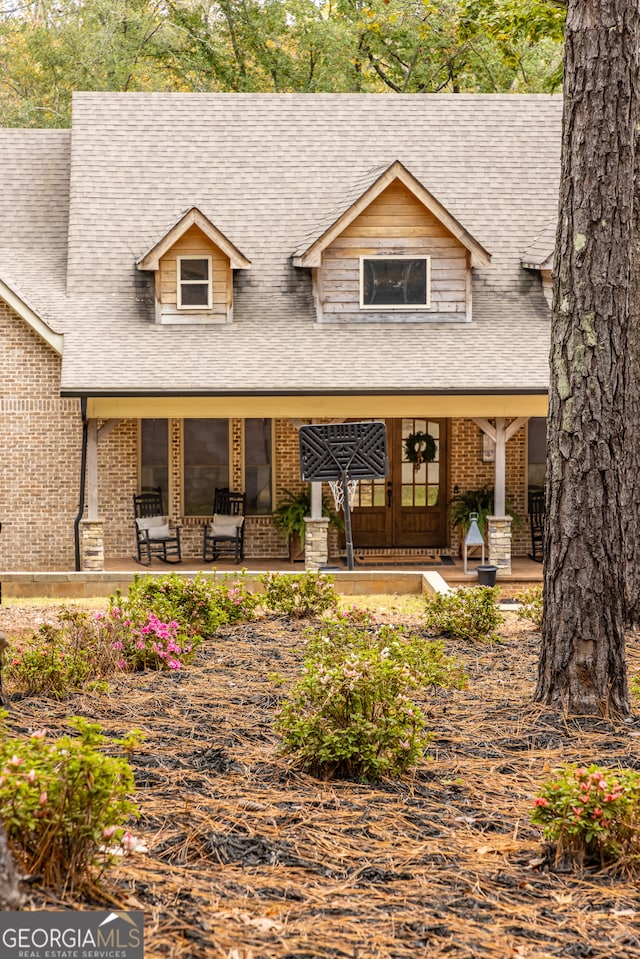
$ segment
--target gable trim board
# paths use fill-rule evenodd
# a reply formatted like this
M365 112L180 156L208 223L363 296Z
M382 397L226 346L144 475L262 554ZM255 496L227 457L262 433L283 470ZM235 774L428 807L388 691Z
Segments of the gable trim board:
M64 339L62 334L56 332L8 285L0 278L0 296L14 312L24 320L58 355L62 356Z
M156 271L159 267L161 259L192 226L197 226L208 239L229 257L230 264L232 269L248 269L251 263L223 233L197 208L193 207L146 253L137 261L136 265L139 270Z

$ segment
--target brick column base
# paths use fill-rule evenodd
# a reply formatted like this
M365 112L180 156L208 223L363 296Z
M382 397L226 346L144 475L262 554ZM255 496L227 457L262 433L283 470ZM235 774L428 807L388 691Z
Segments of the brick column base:
M500 572L511 573L511 554L512 538L511 534L512 516L499 517L490 515L487 519L487 531L489 564L497 567Z
M82 519L79 524L80 536L80 550L81 570L86 571L104 571L104 524L102 520L92 520Z
M305 570L316 570L328 563L328 535L329 517L324 517L313 519L309 517L305 517L306 530L305 535Z

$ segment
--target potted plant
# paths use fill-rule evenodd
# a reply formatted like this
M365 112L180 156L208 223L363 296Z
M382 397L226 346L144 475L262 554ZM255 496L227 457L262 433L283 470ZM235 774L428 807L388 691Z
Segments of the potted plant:
M477 524L482 536L486 537L486 518L494 513L494 487L486 485L475 489L471 489L453 496L450 505L449 514L453 527L459 529L462 543L470 525L470 513L478 514ZM512 517L516 526L521 525L521 521L518 514L506 503L506 513Z
M295 493L288 489L283 489L283 497L279 500L273 513L273 522L276 527L285 533L289 548L290 561L299 561L304 558L305 524L305 518L311 515L311 499L308 486L302 490ZM330 525L338 529L342 528L342 522L339 516L330 510L327 502L323 498L323 515L330 518Z

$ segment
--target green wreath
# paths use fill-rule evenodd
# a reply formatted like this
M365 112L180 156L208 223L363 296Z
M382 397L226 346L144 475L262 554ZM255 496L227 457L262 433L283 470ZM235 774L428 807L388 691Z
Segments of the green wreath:
M404 442L404 448L405 460L413 463L416 471L423 462L431 462L436 458L437 452L437 445L435 440L430 434L423 432L417 432L408 435Z

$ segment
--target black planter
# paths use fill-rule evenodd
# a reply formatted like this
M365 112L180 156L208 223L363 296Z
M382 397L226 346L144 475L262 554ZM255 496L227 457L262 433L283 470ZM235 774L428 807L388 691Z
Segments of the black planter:
M477 567L478 583L479 585L492 587L495 586L498 567L490 565L481 566L481 565Z

